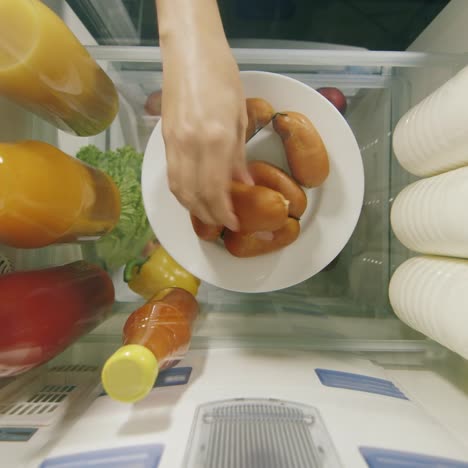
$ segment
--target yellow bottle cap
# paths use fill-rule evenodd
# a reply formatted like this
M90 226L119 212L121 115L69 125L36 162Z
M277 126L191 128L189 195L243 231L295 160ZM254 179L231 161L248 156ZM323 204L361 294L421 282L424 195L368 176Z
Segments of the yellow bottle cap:
M107 361L103 368L101 376L102 382L104 389L110 397L116 400L127 403L133 403L145 397L152 389L158 374L159 368L157 360L152 352L142 345L125 345L117 350Z

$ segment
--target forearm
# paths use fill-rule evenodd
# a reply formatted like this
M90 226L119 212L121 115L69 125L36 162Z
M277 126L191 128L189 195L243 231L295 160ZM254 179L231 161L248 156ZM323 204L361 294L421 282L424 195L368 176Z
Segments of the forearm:
M208 52L205 48L228 48L218 7L216 0L156 0L160 43L163 55L168 61L173 57L177 59L183 59L186 63L192 60L196 61L199 54Z

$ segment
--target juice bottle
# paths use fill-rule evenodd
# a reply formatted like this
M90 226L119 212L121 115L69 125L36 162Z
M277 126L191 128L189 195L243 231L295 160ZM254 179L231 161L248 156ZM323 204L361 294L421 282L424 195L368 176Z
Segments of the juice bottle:
M120 196L118 188L109 176L103 172L67 155L51 145L36 141L24 141L16 143L0 143L0 243L19 248L36 248L58 243L98 237L110 231L118 222L120 214Z
M107 361L102 372L102 379L103 387L112 398L124 402L135 402L145 397L152 388L160 370L174 365L175 361L183 357L190 345L192 325L198 313L198 303L192 294L183 289L175 288L168 288L161 291L140 308L133 312L126 321L123 332L123 346L116 351Z
M0 377L16 375L38 366L50 360L81 336L88 332L106 318L110 312L114 301L114 289L112 281L105 271L99 267L83 261L78 261L67 265L40 270L9 273L0 277Z
M10 99L47 120L59 128L81 136L92 135L102 132L113 122L118 110L118 95L112 82L59 17L39 0L1 0L0 8L0 94Z

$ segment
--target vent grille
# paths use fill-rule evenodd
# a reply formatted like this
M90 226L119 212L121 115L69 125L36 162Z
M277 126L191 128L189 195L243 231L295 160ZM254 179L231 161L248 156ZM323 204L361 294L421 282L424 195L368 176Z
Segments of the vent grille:
M277 400L249 400L239 399L202 405L197 411L188 448L186 454L186 468L193 468L201 466L208 468L217 468L221 467L238 468L252 467L261 468L341 468L334 446L316 408Z
M61 419L73 404L82 397L87 398L93 395L93 388L97 389L99 385L98 366L76 364L74 365L58 365L31 378L26 375L20 380L14 380L1 391L5 396L0 402L0 427L14 426L19 427L33 427L53 425L57 420Z
M59 407L61 402L65 400L76 387L71 385L62 386L58 385L47 385L32 395L25 401L11 403L11 404L0 407L0 415L17 416L15 417L23 416L40 415L55 412Z

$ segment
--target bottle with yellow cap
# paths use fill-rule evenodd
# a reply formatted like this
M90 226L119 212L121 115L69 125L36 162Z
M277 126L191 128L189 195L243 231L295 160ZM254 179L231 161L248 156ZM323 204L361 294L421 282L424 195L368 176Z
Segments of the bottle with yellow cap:
M135 402L145 397L151 390L160 370L171 366L187 352L191 339L193 323L198 314L199 306L194 296L186 290L179 288L166 288L154 296L144 305L131 314L124 325L123 334L123 346L116 351L106 362L102 371L102 384L109 396L116 400L129 403Z

